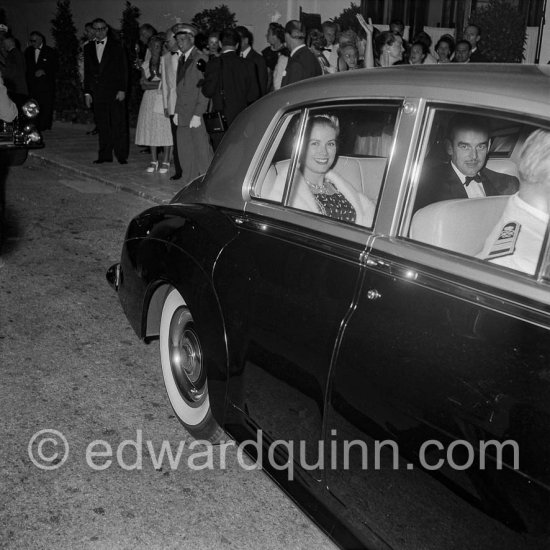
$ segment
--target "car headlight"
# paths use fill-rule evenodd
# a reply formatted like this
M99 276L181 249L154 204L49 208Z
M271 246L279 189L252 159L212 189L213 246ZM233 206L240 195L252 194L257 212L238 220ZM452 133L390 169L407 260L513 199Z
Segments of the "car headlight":
M25 115L29 118L33 118L37 116L39 114L40 110L37 102L33 99L29 100L22 106L22 110Z
M26 135L26 142L27 144L36 143L34 144L39 143L43 140L39 132L35 129Z

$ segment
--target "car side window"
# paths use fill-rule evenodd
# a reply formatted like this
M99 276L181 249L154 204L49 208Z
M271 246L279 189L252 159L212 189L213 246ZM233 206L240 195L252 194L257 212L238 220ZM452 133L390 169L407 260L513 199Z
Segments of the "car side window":
M275 141L268 155L253 192L254 197L283 204L291 208L316 214L345 223L372 227L383 180L392 146L398 106L384 104L380 105L354 105L309 109L289 115L282 121Z
M535 275L548 225L548 215L533 194L533 188L542 191L543 187L535 183L546 179L550 187L550 169L547 165L550 152L550 131L532 121L527 122L488 113L434 109L431 113L431 130L420 154L421 169L410 201L408 214L410 223L403 228L403 235L411 239L454 252L460 253L531 275Z

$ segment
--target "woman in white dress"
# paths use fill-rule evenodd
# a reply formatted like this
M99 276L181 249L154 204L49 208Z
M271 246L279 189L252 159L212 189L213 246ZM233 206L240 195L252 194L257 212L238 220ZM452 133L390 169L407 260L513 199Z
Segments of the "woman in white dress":
M148 48L151 54L150 59L145 61L142 66L141 86L144 92L140 106L136 130L135 144L142 146L149 146L151 151L151 161L146 170L149 174L157 171L162 174L169 173L173 142L169 119L165 114L163 106L160 72L160 59L162 55L165 39L163 35L159 34L151 37L148 44ZM162 159L159 166L158 150L159 146L164 148Z

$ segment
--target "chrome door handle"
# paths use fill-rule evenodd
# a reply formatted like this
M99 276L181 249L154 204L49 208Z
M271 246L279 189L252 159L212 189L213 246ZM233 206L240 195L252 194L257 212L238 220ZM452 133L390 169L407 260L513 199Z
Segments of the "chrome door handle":
M370 300L376 300L380 298L381 298L381 294L375 289L369 289L367 292L367 298Z
M405 279L410 280L416 281L418 277L418 273L414 270L407 267L401 265L397 265L393 262L386 261L378 258L368 257L366 261L367 267L376 268L384 271L390 275L400 277Z

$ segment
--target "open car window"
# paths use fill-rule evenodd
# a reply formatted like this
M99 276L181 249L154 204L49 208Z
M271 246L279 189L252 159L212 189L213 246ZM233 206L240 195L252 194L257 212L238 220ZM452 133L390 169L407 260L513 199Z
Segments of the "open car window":
M309 212L345 223L372 227L388 161L392 148L395 127L399 106L395 104L352 105L312 108L288 114L281 121L275 138L263 165L251 195L256 198L279 203L288 207Z
M550 147L550 134L543 124L533 120L516 120L497 113L433 108L429 112L430 128L419 151L418 164L418 180L414 183L401 236L452 252L462 254L532 276L537 274L548 228L548 214L539 208L540 203L526 190L543 177Z

